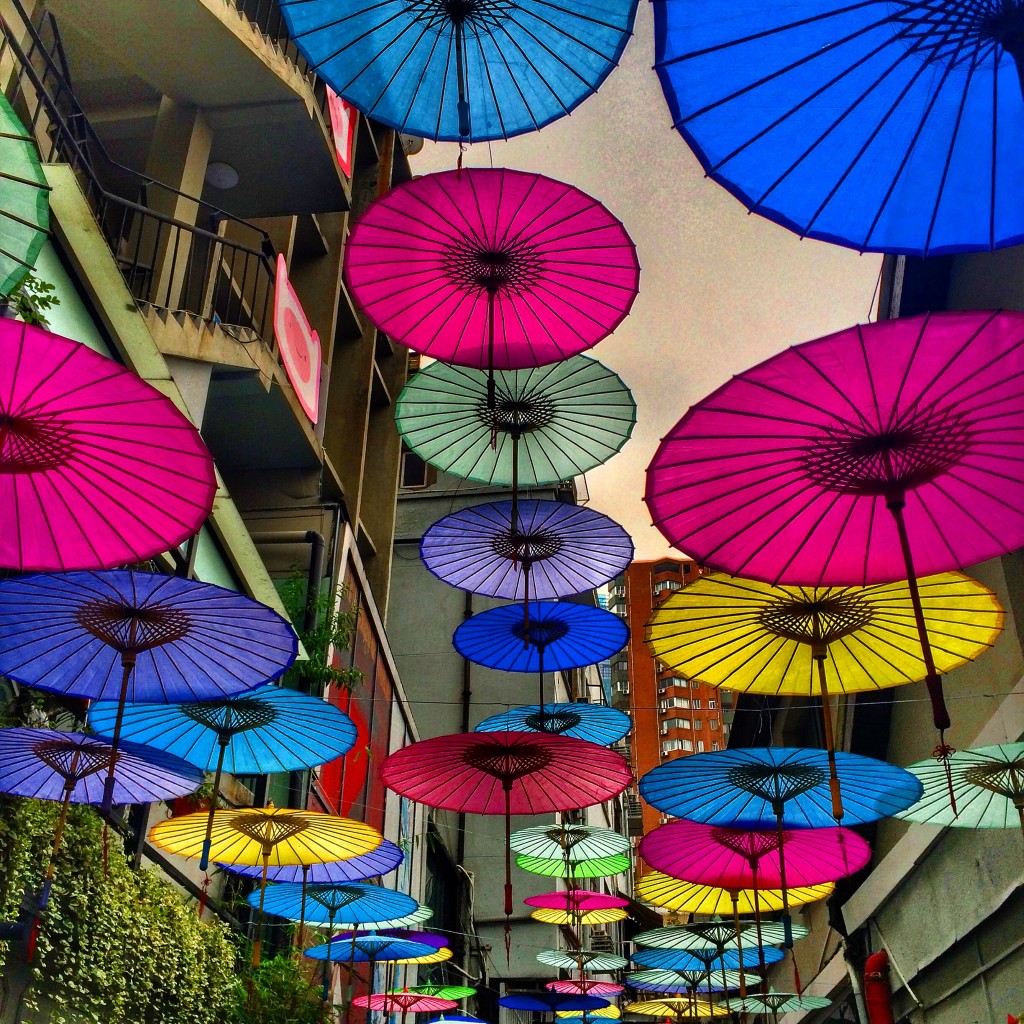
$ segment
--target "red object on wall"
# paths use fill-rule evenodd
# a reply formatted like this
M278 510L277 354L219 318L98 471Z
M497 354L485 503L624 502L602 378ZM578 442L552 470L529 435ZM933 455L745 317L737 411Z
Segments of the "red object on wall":
M357 111L353 106L343 99L327 85L326 92L336 155L340 168L349 179L352 173L352 153Z
M322 354L318 333L311 329L298 297L288 278L288 268L283 256L279 253L277 257L274 308L274 329L284 368L301 407L314 424L318 419Z
M870 955L865 962L864 977L864 993L866 1007L870 1024L895 1024L891 1002L891 991L889 981L889 958L887 952L883 950Z

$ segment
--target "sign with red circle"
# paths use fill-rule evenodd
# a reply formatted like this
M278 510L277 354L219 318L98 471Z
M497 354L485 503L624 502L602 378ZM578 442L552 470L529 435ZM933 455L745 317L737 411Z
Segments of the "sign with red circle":
M341 169L346 176L351 178L352 170L352 156L354 133L357 116L356 108L343 99L328 86L326 86L326 93L336 156Z
M288 279L287 265L282 254L277 255L274 309L274 330L286 374L293 387L301 407L313 423L318 422L322 352L318 334L311 329L298 297Z

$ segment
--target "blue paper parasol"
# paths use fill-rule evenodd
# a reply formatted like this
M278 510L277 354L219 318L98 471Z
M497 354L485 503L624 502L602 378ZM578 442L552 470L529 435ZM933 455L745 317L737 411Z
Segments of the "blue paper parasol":
M608 746L612 745L629 733L631 720L625 713L603 705L576 702L572 703L548 703L543 706L533 705L514 708L501 714L489 717L478 724L474 732L543 732L556 733Z
M341 756L353 747L358 730L346 714L325 700L270 684L244 694L215 701L170 704L135 704L125 708L115 702L96 702L89 711L89 723L99 735L113 735L120 717L121 736L166 750L215 773L206 842L199 867L207 870L213 818L223 770L236 774L262 775L314 767Z
M360 881L385 875L399 866L404 859L404 852L394 844L386 840L376 849L366 854L338 861L307 865L283 865L268 868L267 877L271 883L331 884ZM256 866L221 864L222 868L232 873L255 879L262 877L262 867Z
M370 965L369 978L371 995L373 984L374 965L381 961L394 961L427 956L435 952L435 948L428 944L390 936L370 934L362 935L355 932L331 937L328 942L306 950L303 955L307 958L324 962L322 999L326 1003L329 994L331 965L336 962L347 963L366 963ZM351 995L351 975L348 994Z
M1024 59L1018 3L937 3L932 0L868 0L853 4L832 0L793 0L784 4L745 0L655 0L656 66L675 124L710 175L754 211L803 235L864 250L922 255L983 250L1019 243L1024 235L1024 209L1016 199L1024 185L1024 159L1016 142L1024 133L1020 72Z
M483 141L510 137L536 130L565 115L598 88L617 63L632 30L635 0L589 0L554 6L542 0L490 0L486 3L445 3L438 0L411 3L404 0L350 3L341 11L334 0L280 0L291 36L314 70L343 97L371 117L402 132L444 141Z
M405 917L416 910L419 905L416 900L406 894L374 885L356 882L335 884L310 884L304 887L293 883L274 884L267 887L264 902L264 911L269 914L294 920L327 925L332 928L339 923L354 926L371 927L382 926ZM260 897L256 890L248 898L251 905L258 906Z
M581 1012L601 1009L611 1005L609 1000L594 996L552 992L513 993L502 996L498 1001L500 1006L513 1010L536 1013L552 1013L577 1011Z
M625 982L631 987L640 991L664 993L733 991L746 986L752 987L760 982L760 977L754 974L742 974L738 971L725 970L724 975L718 972L711 974L701 967L693 970L650 969L626 975Z
M563 502L516 499L467 507L438 521L428 529L421 543L421 556L427 568L443 582L473 593L512 600L548 599L588 592L620 574L633 558L633 544L625 530L607 516L587 508Z
M713 947L687 950L643 948L635 951L630 959L638 966L650 969L685 971L698 970L709 971L754 969L761 963L772 964L784 959L786 953L777 947L767 946L759 948L729 949L721 952Z

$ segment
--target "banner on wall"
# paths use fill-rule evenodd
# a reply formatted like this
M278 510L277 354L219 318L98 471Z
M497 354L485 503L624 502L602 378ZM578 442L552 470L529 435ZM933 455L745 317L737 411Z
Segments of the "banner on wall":
M352 157L354 133L357 116L356 108L336 94L330 87L326 85L326 92L336 156L343 173L350 178L352 173Z
M283 256L279 253L277 258L274 305L274 331L287 377L292 385L302 409L314 424L318 421L322 354L318 333L311 328L297 295L288 278L288 269Z

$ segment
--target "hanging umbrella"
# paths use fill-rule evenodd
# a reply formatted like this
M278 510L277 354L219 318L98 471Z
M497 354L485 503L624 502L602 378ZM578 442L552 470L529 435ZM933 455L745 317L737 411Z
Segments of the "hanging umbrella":
M442 141L482 141L502 139L537 130L566 115L598 88L617 64L632 31L635 5L627 0L599 0L554 8L538 0L517 0L516 4L460 5L411 4L397 0L350 5L342 12L329 0L282 0L281 6L291 36L315 72L364 114L401 132Z
M487 409L498 409L493 370L529 368L560 361L588 349L612 333L628 313L638 290L639 268L635 248L621 223L593 198L571 186L539 175L513 169L477 169L426 175L392 189L363 213L345 245L344 273L354 299L374 326L404 345L445 362L488 370Z
M711 568L779 583L824 586L866 585L908 579L936 727L942 732L949 724L915 579L977 563L1024 546L1024 458L1017 442L1024 414L1024 313L953 312L887 321L854 328L792 348L737 376L688 412L661 444L648 470L646 498L653 520L672 543Z
M537 962L564 970L576 970L603 973L623 970L629 963L626 959L615 954L594 952L582 950L544 950L536 955Z
M150 830L149 839L156 847L181 856L197 859L208 849L211 859L218 862L261 866L261 878L256 940L253 946L253 966L259 966L264 899L267 892L267 874L271 866L314 864L363 855L379 847L384 838L371 826L349 819L312 811L271 807L215 811L210 843L207 848L207 813L203 812L176 817L160 822Z
M61 802L51 851L38 904L42 909L46 906L66 823L69 803L98 804L103 798L104 784L101 780L113 765L114 773L113 803L119 804L147 804L191 793L202 784L203 772L172 754L133 743L124 743L116 755L107 741L78 733L26 728L0 729L0 792L10 795Z
M624 757L597 744L555 735L525 733L465 733L419 741L391 754L380 766L380 777L385 786L407 798L437 808L465 813L504 814L506 835L505 914L507 920L513 911L511 873L511 816L570 810L603 802L623 791L633 779Z
M633 864L628 855L618 854L607 857L578 861L568 861L564 858L545 859L520 854L515 857L516 866L527 872L553 878L560 878L569 880L580 879L594 879L622 874L628 872Z
M879 689L925 679L929 671L924 661L907 581L866 587L777 587L764 582L717 575L703 576L656 607L646 627L647 644L653 656L688 679L741 692L777 695L817 696L821 698L835 819L842 819L842 804L833 758L834 745L830 695ZM992 591L962 574L943 574L916 581L936 671L945 673L986 651L997 639L1003 623L1003 611Z
M0 523L0 567L26 571L101 569L148 559L176 547L197 532L211 510L217 487L212 460L196 429L168 398L121 366L81 344L14 320L0 318Z
M752 915L763 911L775 912L783 909L782 892L777 890L726 889L682 881L654 870L643 875L636 883L636 897L656 907L675 913L689 913L705 915L730 914L736 905L739 915ZM787 901L790 907L825 899L834 891L835 885L831 883L807 887L793 887L788 890ZM794 926L792 932L795 938L797 932Z
M438 520L426 531L419 550L424 564L442 582L476 594L518 601L543 600L583 593L597 588L620 574L633 558L633 544L625 530L607 516L588 508L559 501L515 499L471 506Z
M915 763L906 769L922 782L924 790L922 797L914 804L895 815L905 820L945 827L984 828L1024 828L1024 743L1009 743L956 751L948 759L948 768L952 781L953 804L948 798L947 765L934 758Z
M566 824L552 824L532 827L516 830L511 837L511 848L517 853L537 858L562 860L567 857L574 862L604 858L627 853L632 848L629 839L615 830L594 826Z
M527 488L572 479L606 462L622 448L632 433L637 409L631 393L619 377L595 359L579 356L537 368L495 372L495 406L487 407L487 372L436 362L419 371L402 390L396 405L396 423L406 445L426 462L457 477L490 484Z
M935 4L914 0L893 5L879 0L851 5L835 0L804 0L786 5L660 0L655 4L656 66L676 126L709 175L754 211L804 236L865 250L920 255L985 250L1019 243L1024 227L1012 197L1024 172L1013 143L1024 127L1019 77L1022 60L1016 4Z
M628 907L630 901L604 893L578 889L570 889L565 891L558 891L529 897L523 901L528 906L544 909L560 910L568 912L587 913L598 910L621 909Z
M665 1017L675 1021L681 1021L691 1019L710 1018L730 1015L725 1007L690 998L665 998L660 1000L629 1003L625 1008L626 1012L643 1016Z
M737 1007L740 1012L757 1015L771 1015L776 1021L779 1014L794 1013L806 1013L810 1011L829 1008L834 1004L831 999L794 993L778 992L771 990L766 993L747 996Z
M728 949L721 953L715 948L704 947L687 950L643 948L635 951L631 958L633 963L648 969L693 970L703 969L711 973L723 965L728 970L756 969L760 963L774 964L785 958L784 950L770 946L756 949Z
M589 741L605 746L611 746L627 735L631 727L631 720L627 714L608 706L583 702L572 702L518 707L486 719L476 726L475 732L544 732L555 733Z
M398 961L404 957L428 956L435 951L429 945L388 936L366 935L349 933L331 937L327 943L309 948L302 954L307 958L324 962L322 1001L327 1003L330 992L331 964L338 962L353 964L358 963L369 963L368 976L371 996L372 992L375 964L384 961ZM346 1001L351 994L351 984Z
M408 991L430 996L458 1001L471 997L477 993L477 989L469 986L449 985L429 983L424 983L408 987Z
M475 1016L463 1014L451 1014L449 1013L430 1020L425 1024L489 1024L489 1022Z
M760 977L755 974L745 974L738 971L725 971L723 975L717 972L710 974L702 969L693 971L659 970L652 969L626 975L625 981L633 988L642 991L658 993L703 992L733 991L741 988L752 987L760 983ZM724 978L725 989L722 988Z
M407 990L358 996L351 1001L354 1006L387 1013L401 1013L403 1016L408 1013L435 1013L459 1008L456 1000L425 995Z
M775 825L779 858L779 881L783 896L783 924L790 928L787 894L785 828L825 828L833 822L829 777L832 758L846 795L844 817L852 824L863 824L891 815L913 803L921 794L920 783L907 771L876 760L845 752L829 756L822 751L799 748L741 748L677 759L654 768L639 781L640 794L649 804L666 813L711 825L732 825L741 821L748 827Z
M545 671L561 671L583 667L604 660L623 648L628 638L628 628L619 616L602 609L569 601L530 602L523 606L506 605L481 612L464 621L455 631L453 642L459 654L471 661L497 670L538 674L542 692ZM544 706L544 695L541 691L539 705Z
M119 710L110 729L112 753L118 752L124 704L129 701L163 701L212 699L245 691L284 672L296 658L297 640L292 626L273 610L237 592L180 577L123 570L27 576L0 581L0 673L24 685L90 699L115 698ZM112 759L101 809L108 814L112 802L114 766Z
M555 1015L556 1019L563 1020L576 1019L574 1020L587 1019L617 1019L621 1017L621 1011L615 1005L607 1005L605 1007L583 1012L582 1014L578 1011L556 1011Z
M385 875L396 869L404 861L404 854L401 849L385 839L378 848L362 855L342 860L312 864L292 865L282 865L268 868L267 876L269 883L330 884L365 880ZM262 867L254 865L224 864L219 866L230 872L251 878L262 877Z
M96 702L89 710L89 724L99 735L113 735L121 714L121 736L169 751L215 774L206 847L199 866L204 872L208 868L210 832L223 770L236 775L262 775L310 768L340 757L354 747L358 731L349 717L328 701L279 686L267 685L238 696L212 701L171 704L136 704L122 709L117 702Z
M530 917L540 922L562 926L599 926L627 918L626 912L620 909L604 909L588 911L571 911L541 908L531 912Z
M339 923L347 926L377 929L395 920L403 919L418 907L418 902L406 894L377 885L353 882L330 884L308 884L305 888L292 882L268 885L264 894L253 892L247 898L251 906L257 906L263 896L264 910L267 914L292 920L300 920L332 928Z
M22 281L34 266L47 236L49 221L48 185L40 163L35 141L18 118L6 97L0 95L0 301L4 300Z
M576 980L557 980L545 983L545 988L554 992L572 994L586 994L598 996L612 996L620 994L624 991L624 986L615 983L598 981L584 978Z
M608 1007L608 1000L592 995L569 994L546 991L545 992L511 993L501 996L498 1000L499 1006L522 1012L554 1014L558 1011L572 1012L593 1011Z
M424 954L417 956L399 959L393 962L399 965L430 965L449 961L453 956L452 948L446 947L441 948L432 950L429 954Z

